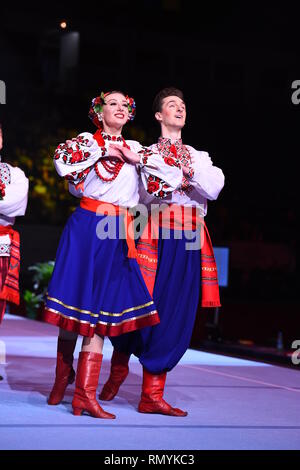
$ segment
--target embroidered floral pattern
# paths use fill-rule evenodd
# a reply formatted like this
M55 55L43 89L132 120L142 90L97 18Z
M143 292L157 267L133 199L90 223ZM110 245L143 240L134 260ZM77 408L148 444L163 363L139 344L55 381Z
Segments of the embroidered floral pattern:
M74 165L83 162L87 161L91 154L87 149L90 140L82 135L78 135L76 138L72 138L70 143L63 143L58 146L54 154L54 160L62 159L60 160L67 165ZM70 184L76 185L84 181L87 175L91 171L91 167L87 168L88 169L78 171L74 171L64 177Z
M160 198L165 198L169 192L165 191L170 188L170 186L158 177L151 175L148 177L147 184L147 191L148 193Z
M189 183L188 178L192 178L194 175L194 171L192 167L191 158L190 154L186 146L184 146L181 139L176 140L174 144L171 143L171 139L160 137L157 146L159 151L163 156L165 162L167 163L166 158L169 162L169 159L174 159L177 167L183 165L189 168L188 175L184 176L182 182L179 192L189 192L192 188Z
M79 144L88 145L89 141L89 139L88 138L84 138L82 135L78 135L77 138L73 138L72 141L77 141Z
M10 184L11 182L11 173L9 167L6 163L0 163L0 182L1 182L5 185Z
M194 177L194 173L195 173L193 168L190 168L187 175L190 179Z
M10 256L11 252L11 245L9 244L1 244L0 242L0 256Z
M90 172L92 168L92 166L78 172L75 171L69 174L64 177L69 183L75 186L76 186L85 180L87 176Z
M146 165L148 162L149 156L153 155L153 152L148 148L144 146L142 146L141 150L138 151L138 154L142 155L141 164L141 166Z
M170 166L175 166L179 168L181 167L180 163L173 158L171 157L164 157L164 162Z
M2 200L4 198L5 194L5 187L9 184L11 183L11 173L9 167L6 163L0 163L0 200Z
M148 193L160 198L165 198L170 191L170 186L157 176L149 175L147 181L147 191ZM142 156L140 164L141 169L143 166L148 164L149 156L153 155L153 151L149 148L143 146L138 152ZM168 165L173 166L179 166L171 156L168 161L164 160Z
M0 200L4 200L3 199L5 195L5 187L4 183L0 182Z
M121 135L117 136L108 134L104 132L101 133L104 140L106 140L116 142L123 142L124 139L123 138Z
M54 159L57 160L61 158L65 164L74 164L85 161L89 158L90 152L82 150L80 146L85 144L82 139L79 143L76 139L72 139L72 145L70 146L67 144L60 144L57 148L54 154Z

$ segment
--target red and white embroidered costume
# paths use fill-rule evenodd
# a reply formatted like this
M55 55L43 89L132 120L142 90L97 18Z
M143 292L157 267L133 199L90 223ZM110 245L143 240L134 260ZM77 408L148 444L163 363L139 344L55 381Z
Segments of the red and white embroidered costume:
M165 138L159 138L158 142L149 147L152 151L159 153L162 157L164 161L168 161L171 157L180 168L183 165L191 169L187 177L182 177L182 182L176 190L172 191L164 198L163 203L176 204L182 206L196 206L199 210L200 215L203 217L207 214L207 200L216 200L224 185L224 175L221 169L213 165L213 163L207 152L203 151L198 151L192 147L183 144L181 138L171 143L171 139ZM160 204L162 201L155 197L157 193L151 195L140 185L140 202L147 204Z
M70 193L82 199L79 206L70 217L61 238L53 274L48 287L48 292L45 303L44 320L65 329L79 333L85 336L92 336L96 333L105 336L116 336L146 326L151 326L159 321L156 309L140 272L136 257L135 242L126 230L126 242L116 235L112 238L98 239L96 227L106 211L99 215L102 206L117 212L112 213L116 221L120 218L128 228L128 209L137 206L139 199L139 182L141 178L146 189L151 178L159 179L159 191L165 195L176 188L181 183L181 173L177 167L164 162L159 154L144 147L135 141L126 141L120 136L112 136L99 130L95 134L83 133L76 138L58 146L54 156L54 164L58 174L68 180ZM140 157L140 164L134 165L109 158L109 145L112 141L128 147ZM85 249L78 253L77 248L85 237ZM127 243L128 255L126 253L125 243ZM106 270L101 269L105 264Z
M151 150L132 140L125 140L120 136L111 136L102 131L101 135L105 145L101 147L93 135L87 132L82 133L77 138L72 139L72 143L59 145L54 155L54 165L59 175L65 177L69 182L69 191L75 196L80 197L84 196L90 198L130 208L138 204L139 200L139 173L141 178L142 184L146 192L153 179L157 179L155 194L163 197L176 189L180 184L182 176L178 168L163 161L162 157L156 149ZM103 180L99 175L109 180L112 176L101 163L101 159L109 157L108 147L110 143L125 144L134 152L141 155L140 163L136 166L125 163L114 180L110 181Z
M140 189L140 202L146 204L150 210L152 205L170 204L174 213L174 221L167 220L165 226L163 216L159 223L159 239L156 241L146 226L137 246L139 265L145 281L159 312L160 323L152 328L141 330L129 338L125 336L110 339L118 352L128 356L132 353L137 355L144 369L152 374L164 374L174 368L189 346L200 297L202 306L216 307L220 305L217 270L210 238L203 218L207 212L207 199L213 200L217 198L224 184L224 176L222 170L214 166L207 152L197 151L193 147L183 145L181 138L172 143L171 139L160 138L157 144L152 145L149 149L160 154L162 161L180 169L182 181L177 189L166 194L163 200L156 198L158 182L153 182L153 195L149 194L141 184ZM192 239L183 230L194 232L195 236L201 231L201 243L194 249L187 249L187 243ZM181 206L190 206L197 209L189 211L191 218L187 220ZM176 228L183 222L189 223L191 227ZM182 165L189 169L187 176L183 176ZM165 228L167 228L167 237L162 236ZM182 235L178 236L178 231L182 231Z

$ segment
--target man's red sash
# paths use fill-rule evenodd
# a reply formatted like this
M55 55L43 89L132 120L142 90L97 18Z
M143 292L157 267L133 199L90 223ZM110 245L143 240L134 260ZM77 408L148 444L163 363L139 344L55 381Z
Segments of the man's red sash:
M170 205L167 210L160 212L153 217L149 216L148 222L139 240L137 247L138 256L137 258L144 280L151 295L153 296L153 292L157 268L158 250L158 242L159 226L173 230L193 230L200 229L201 253L201 307L216 307L221 306L220 301L217 268L212 245L208 230L203 218L197 212L196 207L186 209L184 206Z

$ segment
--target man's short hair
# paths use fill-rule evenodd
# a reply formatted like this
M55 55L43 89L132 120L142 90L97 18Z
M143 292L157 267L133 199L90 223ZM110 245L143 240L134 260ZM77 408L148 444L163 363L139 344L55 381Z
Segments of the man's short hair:
M158 92L154 99L152 108L155 115L156 112L161 112L163 99L169 96L176 96L183 100L184 102L184 96L182 91L174 87L167 87Z

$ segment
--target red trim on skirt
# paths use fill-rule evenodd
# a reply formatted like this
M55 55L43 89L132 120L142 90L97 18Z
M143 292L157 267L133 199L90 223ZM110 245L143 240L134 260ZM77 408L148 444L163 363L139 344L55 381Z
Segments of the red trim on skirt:
M151 314L147 314L143 317L130 320L120 325L111 325L113 324L103 325L99 323L93 328L90 323L80 323L79 321L68 319L45 308L43 314L43 320L48 323L55 325L65 330L74 332L87 337L92 337L96 334L103 336L117 336L146 327L157 325L160 321L157 310Z

